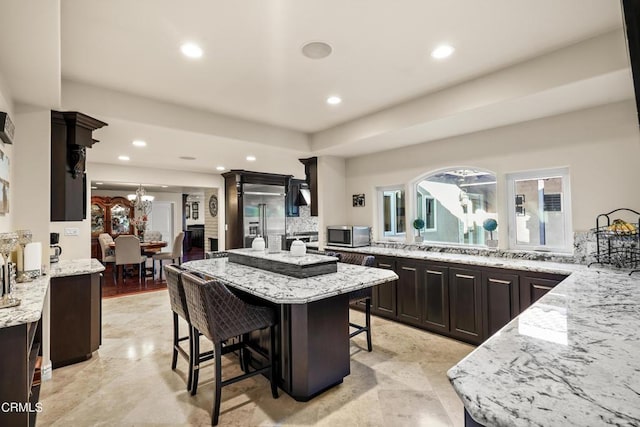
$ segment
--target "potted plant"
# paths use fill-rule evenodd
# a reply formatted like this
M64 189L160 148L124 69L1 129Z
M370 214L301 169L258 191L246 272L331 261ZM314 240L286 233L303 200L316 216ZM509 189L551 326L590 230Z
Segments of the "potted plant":
M416 236L415 237L415 243L419 243L423 242L423 238L420 233L423 228L424 228L425 224L424 220L423 220L419 218L413 221L413 227L418 231L418 235Z
M498 241L493 239L493 235L492 234L497 228L498 224L496 220L492 218L488 218L484 220L483 224L483 228L490 233L490 238L486 243L488 247L495 248L498 246Z

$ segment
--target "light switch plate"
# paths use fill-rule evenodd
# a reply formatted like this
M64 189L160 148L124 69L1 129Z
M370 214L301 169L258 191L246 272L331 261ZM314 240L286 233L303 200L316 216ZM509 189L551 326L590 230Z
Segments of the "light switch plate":
M64 235L67 236L79 236L80 232L79 228L75 227L68 227L64 229Z

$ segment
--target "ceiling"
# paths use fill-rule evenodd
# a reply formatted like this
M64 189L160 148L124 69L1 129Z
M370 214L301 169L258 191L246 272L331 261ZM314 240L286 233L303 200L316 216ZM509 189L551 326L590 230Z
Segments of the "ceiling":
M90 163L124 164L116 158L123 153L130 156L129 166L217 173L216 166L301 176L303 169L297 158L321 155L351 157L515 123L629 98L634 95L627 64L581 76L577 65L560 65L572 80L539 85L564 58L539 73L529 63L562 49L622 27L620 2L597 0L541 0L533 1L493 0L322 0L191 0L187 3L165 0L49 0L44 7L39 0L14 0L4 3L0 21L0 91L15 102L85 112L109 123L94 135L102 142L87 152ZM325 41L333 47L333 54L319 61L302 56L301 47L308 41ZM185 41L197 42L205 52L200 60L186 59L179 51ZM435 61L430 55L431 50L441 43L450 43L456 50L450 58ZM344 101L334 107L324 102L329 95L339 95ZM144 139L149 144L144 150L131 147L132 139ZM516 68L529 68L529 78L506 80L502 76L527 75ZM492 93L501 83L513 96ZM246 155L256 155L257 162L247 162ZM180 156L196 157L193 161L180 160Z
M66 78L196 108L307 132L316 132L410 99L487 73L621 26L619 2L596 0L543 0L523 2L509 0L457 1L425 0L322 0L238 0L234 1L192 0L187 3L167 0L63 0L61 4L62 74ZM300 50L304 43L317 40L326 41L333 47L333 54L325 59L315 60L304 57ZM197 42L205 52L200 60L189 60L182 56L178 47L185 41ZM431 49L442 43L449 43L457 49L451 58L439 61L430 57ZM324 99L335 94L343 97L342 105L328 106Z

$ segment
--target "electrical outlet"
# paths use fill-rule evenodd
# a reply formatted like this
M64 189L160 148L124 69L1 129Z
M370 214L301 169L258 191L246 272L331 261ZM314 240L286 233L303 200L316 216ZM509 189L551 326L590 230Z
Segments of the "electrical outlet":
M80 232L79 228L75 227L69 227L64 229L64 235L67 236L79 236Z

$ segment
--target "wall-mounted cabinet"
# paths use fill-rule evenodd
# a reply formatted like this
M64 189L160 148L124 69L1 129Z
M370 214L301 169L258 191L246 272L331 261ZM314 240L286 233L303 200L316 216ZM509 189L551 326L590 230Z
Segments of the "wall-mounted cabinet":
M92 138L93 131L108 124L78 112L67 112L51 111L51 199L50 216L51 221L80 221L86 218L86 211L87 187L85 170L86 150L98 141Z
M311 202L310 211L310 216L318 216L318 174L317 157L310 157L312 158L300 159L298 160L304 164L305 168L306 182L309 186Z

